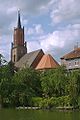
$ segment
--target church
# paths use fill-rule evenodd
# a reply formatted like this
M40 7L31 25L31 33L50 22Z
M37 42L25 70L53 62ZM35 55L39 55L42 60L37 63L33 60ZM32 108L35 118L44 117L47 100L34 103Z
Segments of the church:
M55 68L59 67L59 65L57 61L50 55L46 55L43 51L42 49L37 49L39 50L33 51L28 53L27 50L27 43L24 38L25 38L24 35L24 27L22 27L20 17L20 13L18 10L18 17L17 26L18 27L14 28L13 41L11 44L11 62L13 62L15 67L18 69L20 69L30 67L37 70L43 70L48 69Z

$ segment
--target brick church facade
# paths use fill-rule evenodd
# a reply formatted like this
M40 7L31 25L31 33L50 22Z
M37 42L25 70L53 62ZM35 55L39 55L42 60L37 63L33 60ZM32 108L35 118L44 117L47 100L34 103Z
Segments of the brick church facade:
M38 67L37 67L43 57L44 57L45 54L44 53L42 49L41 49L34 51L33 51L29 53L27 53L27 46L26 42L24 38L24 27L22 27L20 17L20 13L18 10L18 18L17 27L15 28L14 29L13 42L11 44L11 60L14 64L15 67L19 69L25 68L27 67L31 67L35 69L37 68L38 70ZM46 67L46 69L53 68L59 67L59 64L52 58L52 61L50 61L51 59L48 59L47 63L49 63L48 66L48 68ZM44 61L42 60L43 61L41 62L45 62L46 59L44 59ZM41 67L44 69L45 69L43 66ZM53 64L53 66L50 65ZM47 64L45 65L47 66Z
M14 40L12 44L11 53L11 61L14 63L18 61L23 55L27 53L27 50L26 43L24 39L24 26L22 29L21 24L20 18L20 14L18 11L18 21L17 28L14 28Z

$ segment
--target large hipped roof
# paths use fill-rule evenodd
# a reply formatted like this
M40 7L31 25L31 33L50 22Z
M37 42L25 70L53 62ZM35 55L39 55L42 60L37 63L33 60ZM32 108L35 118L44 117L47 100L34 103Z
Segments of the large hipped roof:
M40 70L47 69L55 68L59 67L59 65L53 57L49 54L47 55L43 55L42 59L41 60L38 65L37 64L36 70Z

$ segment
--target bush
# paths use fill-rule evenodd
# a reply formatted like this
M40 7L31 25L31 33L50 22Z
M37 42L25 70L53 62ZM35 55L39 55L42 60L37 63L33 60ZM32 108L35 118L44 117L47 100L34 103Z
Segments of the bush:
M70 98L69 96L61 96L63 97L59 97L57 98L58 104L57 105L62 107L66 106L70 106L70 101L71 103Z
M49 100L45 98L46 99L44 99L40 102L39 107L43 109L49 109Z
M42 98L40 97L32 97L31 104L31 106L38 107L40 107L40 102L41 104Z
M80 110L80 95L78 98L78 106Z
M44 98L36 97L32 98L32 106L39 107L43 109L49 109L61 106L62 107L66 106L70 106L70 101L71 103L70 98L69 96L61 96L63 97L58 97Z

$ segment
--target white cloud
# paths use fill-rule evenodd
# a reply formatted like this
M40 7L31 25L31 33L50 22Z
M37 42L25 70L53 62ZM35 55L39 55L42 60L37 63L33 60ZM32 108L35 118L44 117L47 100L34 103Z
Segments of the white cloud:
M29 52L33 51L34 50L41 49L40 43L37 41L31 41L27 43L28 51Z
M43 29L41 24L37 24L39 25L35 25L35 30L37 34L43 34Z
M74 25L70 25L63 29L55 31L51 33L49 33L46 35L40 36L36 42L35 39L37 38L34 38L34 42L32 41L28 42L29 51L35 50L41 48L46 52L48 52L56 56L58 59L58 61L60 57L67 51L69 52L69 50L73 49L75 44L79 41L80 31L80 24L76 24Z
M41 24L34 24L33 27L28 29L27 31L27 35L39 35L44 33L43 29Z
M23 26L27 25L28 23L28 19L23 19L22 22Z
M10 35L1 35L0 40L0 52L4 57L5 55L5 57L8 61L10 58L10 54L11 44L12 36Z
M31 28L30 27L27 31L27 35L35 34L34 33L35 29Z
M74 45L76 41L79 41L80 35L80 0L30 0L13 0L15 1L9 0L0 0L0 33L1 37L0 51L3 51L4 55L8 58L8 54L10 54L10 44L13 39L11 36L12 34L13 36L13 29L16 25L16 23L17 17L16 19L17 14L17 10L20 9L21 11L21 18L23 22L22 22L25 27L26 31L26 36L33 37L33 41L27 38L28 42L28 47L29 51L41 48L45 51L49 51L58 57L64 53L64 52L69 51L70 48ZM40 22L44 22L43 17L37 22L40 23L40 24L36 24L35 22L35 16L34 19L33 21L33 15L34 17L35 15L37 19L39 15L43 15L48 16L48 19L51 19L55 27L57 23L61 23L63 25L61 26L57 26L57 28L51 28L52 30L54 29L54 31L52 31L50 32L46 26L45 32L43 28L43 27ZM44 24L49 24L51 23L46 23L47 19L46 20ZM68 23L64 26L63 24L66 23L66 22ZM31 27L29 27L29 24L31 24ZM26 26L26 25L28 25L27 29ZM3 37L4 35L5 37L5 38ZM13 5L12 3L13 1ZM6 48L5 46L6 44ZM46 33L48 34L45 34Z
M51 17L53 22L58 23L62 21L71 21L69 20L74 21L74 19L78 19L80 16L80 11L79 13L80 9L80 0L60 0L57 2L57 6L55 10L53 6L53 9L51 13Z
M17 11L18 10L17 7L13 6L12 8L8 8L7 10L7 14L12 14L12 13Z

